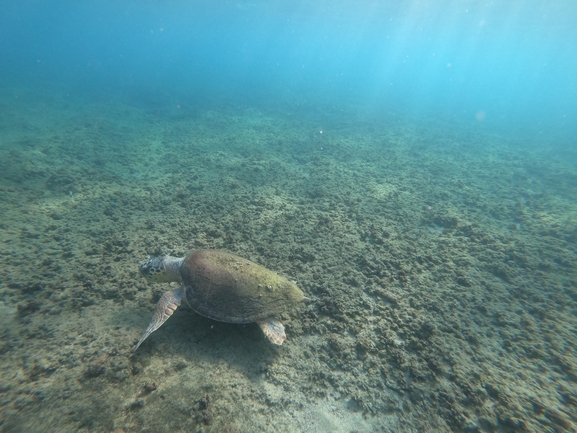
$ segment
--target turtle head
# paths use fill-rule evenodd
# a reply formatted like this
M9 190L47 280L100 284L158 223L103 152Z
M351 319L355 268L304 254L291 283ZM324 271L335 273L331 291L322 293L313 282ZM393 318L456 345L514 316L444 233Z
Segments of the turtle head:
M160 256L158 257L154 257L149 259L140 265L139 271L141 275L151 282L181 282L180 269L183 259L169 256Z

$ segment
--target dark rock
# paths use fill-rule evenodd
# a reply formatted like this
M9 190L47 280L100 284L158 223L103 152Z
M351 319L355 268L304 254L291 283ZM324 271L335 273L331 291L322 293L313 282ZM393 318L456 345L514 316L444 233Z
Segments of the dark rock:
M32 301L28 300L30 301L25 301L17 305L17 310L21 318L22 317L23 317L33 313L39 310L40 310L40 303L39 303L35 301Z
M86 374L88 377L93 378L100 376L105 373L106 369L105 365L99 364L90 364L87 369Z
M132 363L132 367L131 371L133 375L135 375L139 374L142 370L142 364L138 362L137 362L133 364Z
M144 384L144 389L146 393L149 393L157 390L157 384L154 382L148 382Z
M131 403L129 408L132 410L136 410L141 409L145 406L145 403L143 399L138 399Z

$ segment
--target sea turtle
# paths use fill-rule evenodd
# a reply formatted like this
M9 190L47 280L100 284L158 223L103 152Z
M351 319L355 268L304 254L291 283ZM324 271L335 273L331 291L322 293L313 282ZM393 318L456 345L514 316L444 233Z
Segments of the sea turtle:
M154 316L134 349L135 352L145 339L162 325L173 313L183 300L197 313L214 320L231 323L245 323L256 322L271 342L280 346L286 338L284 327L275 316L307 299L299 288L289 280L244 258L218 250L198 250L189 252L184 258L165 256L151 258L140 266L140 274L152 282L181 282L181 288L164 293L158 302Z

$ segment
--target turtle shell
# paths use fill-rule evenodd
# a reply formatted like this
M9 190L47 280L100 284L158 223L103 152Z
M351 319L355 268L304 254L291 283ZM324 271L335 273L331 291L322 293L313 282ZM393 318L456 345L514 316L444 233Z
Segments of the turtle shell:
M296 285L285 278L267 269L248 260L232 254L216 250L198 250L190 253L185 257L180 269L183 282L185 299L189 306L203 316L219 321L233 323L247 323L274 316L295 306L304 299L304 294Z

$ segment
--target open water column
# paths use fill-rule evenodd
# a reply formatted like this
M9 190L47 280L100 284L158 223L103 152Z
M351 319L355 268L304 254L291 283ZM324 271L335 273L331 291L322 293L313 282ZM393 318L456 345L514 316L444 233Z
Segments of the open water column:
M256 0L74 1L6 0L0 3L0 433L320 432L555 433L577 431L577 148L575 144L577 117L577 3L572 1L374 0ZM140 340L148 324L154 335Z

